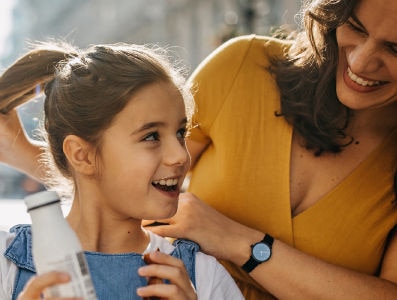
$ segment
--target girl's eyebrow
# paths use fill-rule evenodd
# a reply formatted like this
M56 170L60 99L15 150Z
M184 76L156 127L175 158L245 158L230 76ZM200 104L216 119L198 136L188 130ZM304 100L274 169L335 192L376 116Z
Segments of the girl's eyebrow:
M165 123L163 122L149 122L144 124L140 127L135 130L131 133L132 135L135 134L140 133L140 132L148 130L152 128L160 127L165 125Z
M158 127L165 126L165 123L163 122L148 122L150 123L146 123L137 129L132 132L131 135L133 135L139 133L143 131L149 130L149 129ZM183 118L180 123L181 126L187 124L187 118Z
M189 122L188 121L186 117L182 119L180 123L180 125L185 125Z

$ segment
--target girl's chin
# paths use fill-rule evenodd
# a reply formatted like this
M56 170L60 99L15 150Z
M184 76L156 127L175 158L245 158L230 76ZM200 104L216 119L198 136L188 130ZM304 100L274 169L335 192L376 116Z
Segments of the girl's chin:
M154 221L166 219L173 217L176 214L177 210L177 206L174 207L176 208L163 208L158 214L154 214L149 217L151 218L144 218L147 220L152 220Z

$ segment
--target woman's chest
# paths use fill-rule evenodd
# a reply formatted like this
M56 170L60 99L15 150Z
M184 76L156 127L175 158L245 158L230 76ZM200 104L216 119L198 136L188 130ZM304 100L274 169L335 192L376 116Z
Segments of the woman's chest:
M312 206L326 195L331 192L351 175L370 154L376 145L366 145L353 144L345 148L339 153L325 153L319 156L315 156L312 152L307 150L298 142L298 138L294 136L292 140L291 152L290 175L290 192L291 210L292 216L295 216Z

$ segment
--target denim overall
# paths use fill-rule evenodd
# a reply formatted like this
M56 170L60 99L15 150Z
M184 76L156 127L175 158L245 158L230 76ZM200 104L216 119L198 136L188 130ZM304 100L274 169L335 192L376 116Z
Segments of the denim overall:
M136 253L116 254L104 254L96 252L85 252L98 300L105 300L140 299L136 293L136 289L147 284L146 278L139 276L137 272L138 268L145 265L141 254ZM18 295L21 291L31 276L35 275L35 269L32 254L31 233L31 229L30 225L18 225L11 228L10 232L16 232L15 238L5 252L7 258L18 266L12 300L16 300ZM195 287L195 256L200 247L194 242L183 240L176 240L174 243L175 248L171 255L180 259L184 262L186 269L193 284Z

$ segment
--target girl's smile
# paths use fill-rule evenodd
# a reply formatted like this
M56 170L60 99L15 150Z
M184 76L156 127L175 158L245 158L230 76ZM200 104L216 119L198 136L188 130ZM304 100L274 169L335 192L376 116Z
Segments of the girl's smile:
M156 189L172 198L178 197L178 196L180 192L180 187L183 181L183 179L177 178L163 178L165 179L157 180L153 181L152 184Z

